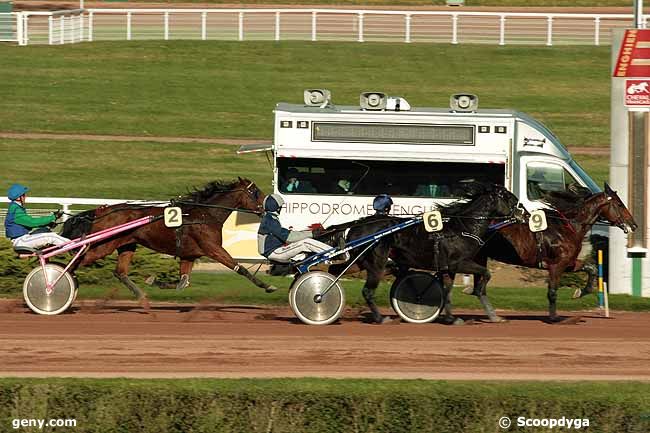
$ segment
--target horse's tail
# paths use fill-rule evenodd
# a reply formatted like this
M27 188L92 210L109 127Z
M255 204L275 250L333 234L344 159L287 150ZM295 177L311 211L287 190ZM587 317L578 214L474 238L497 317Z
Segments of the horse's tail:
M75 239L87 234L90 233L95 219L96 210L92 210L84 211L70 218L64 223L62 233L61 231L61 236L71 239Z

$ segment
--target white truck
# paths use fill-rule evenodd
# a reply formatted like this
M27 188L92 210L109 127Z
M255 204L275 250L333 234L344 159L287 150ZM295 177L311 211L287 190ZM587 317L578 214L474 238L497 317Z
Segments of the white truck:
M552 132L541 123L526 114L510 110L478 109L478 97L470 94L451 95L449 108L414 108L402 97L392 97L380 92L362 92L358 106L335 106L327 90L311 89L305 91L303 104L278 103L275 109L274 141L271 146L257 145L243 146L239 152L272 151L274 192L282 195L286 203L281 215L282 224L301 230L315 222L327 226L361 218L372 213L372 199L379 194L387 193L395 200L392 213L396 215L415 214L430 210L438 203L456 199L454 186L461 180L473 179L503 184L516 195L529 211L543 206L538 200L542 191L563 190L573 182L595 192L600 191L599 187L573 159L567 149ZM251 232L246 238L245 256L256 256L254 239ZM256 225L237 228L256 232Z

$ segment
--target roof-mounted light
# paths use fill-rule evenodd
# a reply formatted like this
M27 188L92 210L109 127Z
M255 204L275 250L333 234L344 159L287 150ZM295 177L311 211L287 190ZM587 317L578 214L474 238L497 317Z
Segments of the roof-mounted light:
M304 101L306 106L319 106L320 108L324 108L331 103L331 92L326 89L308 89L304 91Z
M473 94L465 93L459 93L451 96L450 101L450 105L451 111L456 112L473 112L477 111L478 107L478 96Z
M362 110L386 110L387 100L386 94L379 92L365 92L360 94L360 106Z

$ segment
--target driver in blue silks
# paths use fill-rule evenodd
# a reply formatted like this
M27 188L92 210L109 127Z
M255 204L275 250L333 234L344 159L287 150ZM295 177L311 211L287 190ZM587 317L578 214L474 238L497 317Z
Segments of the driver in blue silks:
M376 212L376 215L387 215L390 213L393 203L391 197L387 194L382 194L375 197L373 201L373 208Z
M277 194L271 194L266 197L263 203L264 211L258 232L258 250L261 255L273 261L284 263L288 263L293 258L302 253L319 253L331 249L332 247L313 238L315 233L310 230L301 231L291 230L283 228L279 220L279 214L284 203L282 197Z

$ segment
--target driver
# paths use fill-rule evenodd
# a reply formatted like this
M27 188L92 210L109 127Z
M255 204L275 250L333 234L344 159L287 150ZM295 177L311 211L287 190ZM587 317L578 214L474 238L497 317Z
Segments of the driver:
M7 215L5 221L5 231L6 237L12 241L14 248L25 247L36 249L48 245L60 245L70 240L50 231L48 226L56 221L63 213L61 210L55 212L51 215L42 217L33 217L28 214L25 208L26 194L30 189L20 184L12 184L8 190L7 196L11 202L7 211Z
M390 213L393 203L391 197L387 194L382 194L375 197L373 201L373 208L376 212L376 215L387 215Z
M282 263L287 263L293 258L299 254L304 253L318 253L326 251L333 247L317 240L313 239L315 233L310 230L300 231L291 230L283 228L279 220L279 214L284 203L282 197L277 194L270 194L263 201L264 211L258 232L258 249L259 253L270 260Z

